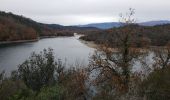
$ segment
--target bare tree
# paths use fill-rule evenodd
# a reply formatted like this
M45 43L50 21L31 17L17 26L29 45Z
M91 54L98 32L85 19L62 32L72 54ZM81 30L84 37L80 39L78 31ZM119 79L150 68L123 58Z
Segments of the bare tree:
M155 65L157 70L157 68L161 69L159 68L165 69L167 66L168 68L168 66L170 63L170 47L168 44L166 47L162 48L163 47L157 48L154 50L155 54L154 58L155 62L154 67Z
M111 91L111 93L116 93L113 91L118 90L124 92L122 93L126 93L128 92L130 88L129 85L133 75L131 74L131 70L133 66L134 63L142 53L140 50L140 49L135 48L134 41L134 34L135 30L133 29L133 25L135 22L135 18L134 20L133 16L135 12L134 9L130 8L128 13L124 16L121 14L120 19L121 22L124 26L118 29L115 34L116 38L114 37L115 42L112 43L116 43L116 48L110 48L107 44L101 47L100 50L101 51L96 51L96 52L91 58L90 65L90 71L98 73L96 75L95 82L97 85L101 83L102 85L100 86L104 86L103 84L107 84L106 86L109 86L109 88ZM107 41L110 42L112 41Z

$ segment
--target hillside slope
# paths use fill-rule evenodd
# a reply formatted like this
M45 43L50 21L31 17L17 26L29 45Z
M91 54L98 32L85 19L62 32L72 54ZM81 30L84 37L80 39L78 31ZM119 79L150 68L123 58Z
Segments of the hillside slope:
M73 36L73 33L76 32L82 32L92 30L98 30L97 28L89 27L79 27L67 26L63 26L56 24L47 24L39 23L28 18L21 16L16 15L11 13L8 13L0 11L0 41L9 41L26 40L36 39L40 36Z

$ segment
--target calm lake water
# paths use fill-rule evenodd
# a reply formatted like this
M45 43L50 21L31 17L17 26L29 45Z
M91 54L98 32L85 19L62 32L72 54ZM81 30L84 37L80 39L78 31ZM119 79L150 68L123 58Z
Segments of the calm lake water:
M94 48L91 48L82 43L78 38L80 37L77 35L73 37L64 37L50 38L42 39L36 42L25 43L19 44L14 44L2 46L0 46L0 71L5 70L8 75L12 70L16 70L18 65L22 63L27 59L29 58L30 54L34 51L38 53L44 49L45 48L52 48L57 59L62 59L64 62L66 59L66 63L69 65L72 65L76 63L84 64L87 65L88 63L89 56L94 53Z

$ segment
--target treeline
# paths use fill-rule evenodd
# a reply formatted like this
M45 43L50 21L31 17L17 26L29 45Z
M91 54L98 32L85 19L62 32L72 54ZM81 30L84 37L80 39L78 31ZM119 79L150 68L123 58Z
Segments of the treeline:
M95 28L90 28L92 27L87 28L83 28L70 26L63 26L55 24L47 24L39 23L28 18L21 16L10 13L8 13L0 11L0 41L9 41L24 40L37 39L38 37L45 36L71 36L75 35L73 33L82 31L91 30L98 30Z
M103 44L107 42L110 46L114 46L118 43L116 43L116 38L118 38L117 34L119 34L121 30L123 30L127 28L128 27L132 29L134 35L133 36L134 41L133 41L135 46L136 44L139 47L143 46L141 45L146 45L146 43L149 43L149 45L154 46L165 46L170 40L170 24L161 25L153 26L143 26L135 25L136 24L129 26L124 26L117 28L107 29L109 30L92 31L89 33L85 34L85 36L80 38L87 41L93 41L98 44Z

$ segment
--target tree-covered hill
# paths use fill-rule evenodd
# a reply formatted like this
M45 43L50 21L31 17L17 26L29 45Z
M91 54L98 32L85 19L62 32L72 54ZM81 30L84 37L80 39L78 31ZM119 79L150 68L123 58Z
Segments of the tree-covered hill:
M82 27L64 26L63 26L56 24L47 24L39 23L23 16L16 15L11 13L8 13L0 11L0 41L9 41L26 40L36 39L40 36L72 36L74 32L80 32L90 30L98 30L97 28L89 27L84 28Z
M142 42L145 46L146 42L151 44L153 46L163 46L170 42L170 24L163 24L165 25L149 26L132 25L131 24L130 29L133 30L134 36L134 40L133 38L135 44L140 47L142 44ZM115 28L104 30L95 31L91 32L83 37L81 37L81 39L89 41L93 41L98 44L102 44L107 42L108 43L112 46L116 45L115 41L117 37L116 38L116 34L122 32L120 31L124 29L128 26L124 26L116 28Z

